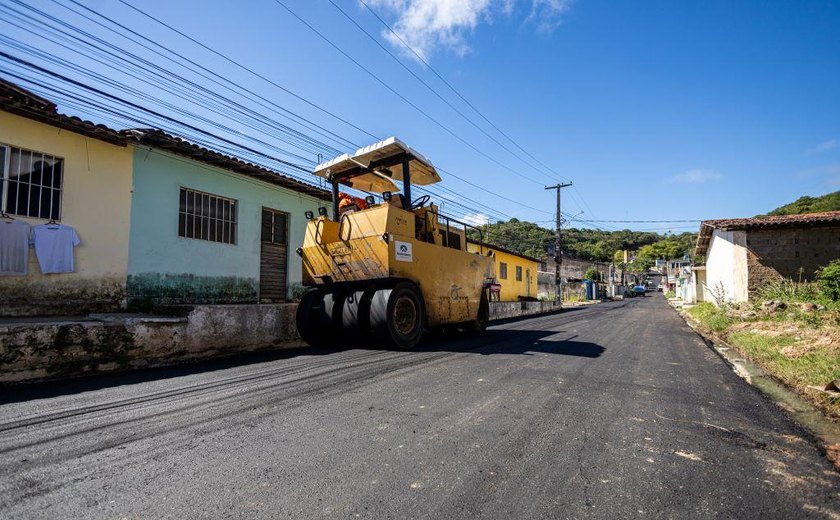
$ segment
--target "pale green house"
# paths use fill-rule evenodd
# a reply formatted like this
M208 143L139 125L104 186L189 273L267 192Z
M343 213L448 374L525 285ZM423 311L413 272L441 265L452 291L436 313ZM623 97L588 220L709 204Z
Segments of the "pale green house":
M133 183L128 259L127 291L130 303L137 308L147 304L279 302L287 300L301 281L300 258L294 251L303 241L307 210L317 213L318 207L329 206L330 194L316 187L242 161L194 145L158 130L133 130L125 133L134 140Z

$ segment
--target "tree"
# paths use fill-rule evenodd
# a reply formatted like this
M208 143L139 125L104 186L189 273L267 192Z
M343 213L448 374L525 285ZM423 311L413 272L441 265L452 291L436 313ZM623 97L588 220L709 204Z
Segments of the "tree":
M835 211L840 210L840 191L836 191L819 197L802 196L795 201L777 208L769 212L768 215L788 215L828 211Z
M696 241L696 234L692 233L665 236L651 232L639 232L628 230L609 231L592 229L569 228L563 230L563 252L585 260L617 263L623 261L622 250L639 251L638 256L650 260L680 257L692 250ZM513 219L479 226L485 242L528 256L539 258L546 257L555 240L554 230L545 228L530 222ZM469 230L467 236L476 241L479 237L477 231Z

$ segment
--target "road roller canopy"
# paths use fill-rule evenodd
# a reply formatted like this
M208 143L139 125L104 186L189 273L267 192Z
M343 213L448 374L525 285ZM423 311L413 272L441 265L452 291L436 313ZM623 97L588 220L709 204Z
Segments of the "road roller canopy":
M313 174L331 180L336 180L343 185L369 192L381 193L387 191L399 191L393 181L403 181L403 164L407 161L411 184L426 185L440 182L441 179L433 165L423 156L395 137L390 138L359 149L353 154L343 154L316 167Z

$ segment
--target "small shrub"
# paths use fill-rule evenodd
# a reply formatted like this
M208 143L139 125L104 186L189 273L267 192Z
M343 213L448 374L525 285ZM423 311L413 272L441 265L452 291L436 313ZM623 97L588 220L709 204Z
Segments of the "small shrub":
M717 307L723 307L729 301L728 292L723 282L720 281L708 288L708 289Z
M840 258L831 262L826 266L820 269L817 274L817 281L821 292L824 297L832 301L836 301L840 300Z
M787 302L803 302L812 301L818 296L816 289L813 284L805 282L799 282L788 279L781 279L768 282L758 290L758 296L763 300L779 300Z
M591 267L585 272L584 277L585 279L593 281L599 281L600 279L600 273L595 267Z
M676 297L676 295L675 291L670 290L665 293L666 298L671 299Z

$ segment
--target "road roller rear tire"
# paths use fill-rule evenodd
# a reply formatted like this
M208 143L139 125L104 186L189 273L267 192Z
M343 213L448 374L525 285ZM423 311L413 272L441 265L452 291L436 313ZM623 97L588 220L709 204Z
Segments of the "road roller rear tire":
M379 289L373 294L370 310L370 329L375 339L385 346L408 350L419 344L425 328L426 318L424 303L419 291L414 284L403 282L392 288Z
M319 289L314 289L304 294L298 306L296 314L296 323L301 339L311 346L321 347L326 346L336 339L338 327L336 316L340 306L336 304L338 300L335 294L323 291Z
M371 288L361 290L351 291L345 294L341 310L341 324L342 336L352 338L361 343L365 343L370 341L370 311L372 298L375 293L375 289Z

